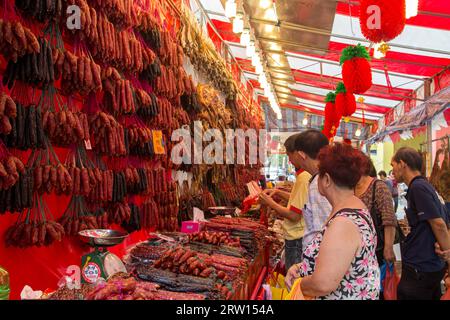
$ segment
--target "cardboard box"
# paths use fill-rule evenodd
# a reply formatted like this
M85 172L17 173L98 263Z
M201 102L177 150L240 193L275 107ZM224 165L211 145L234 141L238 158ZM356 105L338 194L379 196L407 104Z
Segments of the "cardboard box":
M186 233L195 233L201 231L202 227L201 223L200 222L188 221L183 221L182 223L181 232Z

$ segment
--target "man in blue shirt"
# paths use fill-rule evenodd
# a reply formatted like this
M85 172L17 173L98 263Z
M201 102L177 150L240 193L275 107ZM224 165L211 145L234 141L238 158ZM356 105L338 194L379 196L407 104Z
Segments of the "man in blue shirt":
M435 253L435 243L437 242L443 251L450 249L450 238L448 230L449 218L444 206L432 185L421 175L422 159L419 153L411 148L404 147L398 150L392 159L393 174L398 182L403 182L408 185L406 214L411 231L406 238L401 247L402 259L402 273L397 292L398 300L438 300L441 296L440 283L444 276L446 269L450 269L449 265Z

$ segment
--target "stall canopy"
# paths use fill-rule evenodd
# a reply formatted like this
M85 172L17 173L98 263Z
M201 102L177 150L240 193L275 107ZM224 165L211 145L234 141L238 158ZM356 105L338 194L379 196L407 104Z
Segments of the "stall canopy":
M334 90L336 85L341 79L341 69L339 59L342 49L349 45L361 44L367 47L374 45L361 34L359 22L359 1L335 0L276 0L237 0L238 12L244 13L244 21L254 32L259 48L266 60L276 95L281 108L299 109L309 113L323 114L324 106L324 98L328 91ZM419 15L409 19L402 34L387 44L391 47L385 58L371 60L373 86L363 95L364 103L359 103L355 118L375 121L403 101L412 107L425 100L414 92L423 86L425 80L434 78L438 74L449 72L450 57L450 19L450 1L434 0L419 0ZM191 6L206 13L215 29L230 48L244 73L244 77L250 82L256 94L263 100L264 93L259 84L257 75L246 52L245 46L241 45L239 34L234 34L232 22L225 15L225 0L191 0Z
M447 87L431 97L405 114L388 126L381 132L370 138L369 142L379 141L388 134L391 134L395 132L415 129L423 126L437 115L444 111L450 107L450 87Z

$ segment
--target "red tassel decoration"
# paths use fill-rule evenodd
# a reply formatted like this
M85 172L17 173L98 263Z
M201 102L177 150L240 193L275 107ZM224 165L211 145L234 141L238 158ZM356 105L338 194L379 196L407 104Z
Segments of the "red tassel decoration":
M356 110L356 104L355 97L351 92L347 92L345 85L341 82L337 84L336 91L336 99L335 103L336 105L336 109L340 112L342 117L350 117Z
M367 91L372 85L372 77L371 68L369 63L370 57L366 49L359 44L356 46L349 46L344 49L340 58L340 62L342 66L342 77L347 91L352 93L361 94Z

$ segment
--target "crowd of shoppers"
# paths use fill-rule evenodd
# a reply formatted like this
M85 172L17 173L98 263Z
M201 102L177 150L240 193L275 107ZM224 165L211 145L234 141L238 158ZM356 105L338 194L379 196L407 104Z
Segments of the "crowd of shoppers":
M384 171L377 173L370 158L350 145L337 143L329 145L328 139L319 131L312 129L290 137L285 144L289 159L297 170L297 179L291 194L284 194L280 191L269 190L260 195L261 202L275 209L278 214L285 219L287 272L286 284L289 288L297 278L303 278L300 284L303 295L320 299L378 299L380 295L380 265L395 262L394 244L399 232L396 215L398 200L397 182L408 184L406 215L411 231L401 243L402 271L397 293L399 299L439 299L441 295L440 283L450 269L450 217L437 192L420 173L422 166L422 159L416 150L409 148L400 148L392 159L392 178L388 177ZM288 208L282 208L274 199L275 195L289 199Z

